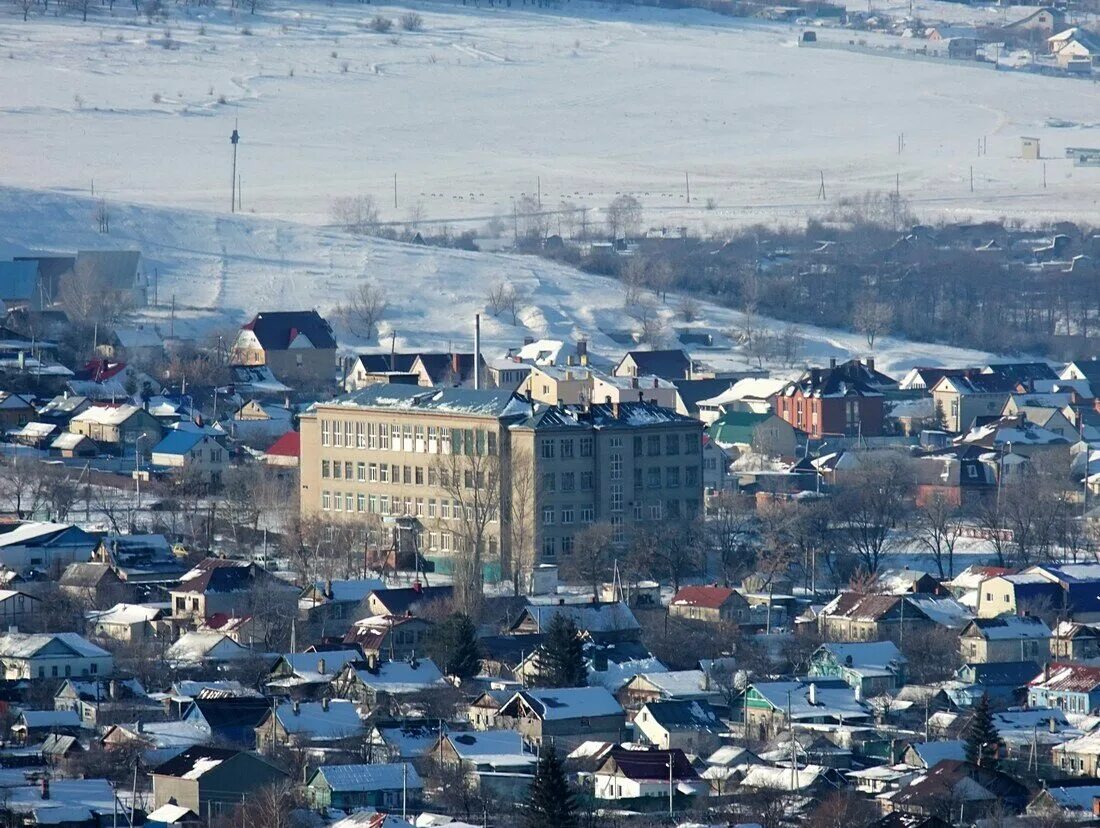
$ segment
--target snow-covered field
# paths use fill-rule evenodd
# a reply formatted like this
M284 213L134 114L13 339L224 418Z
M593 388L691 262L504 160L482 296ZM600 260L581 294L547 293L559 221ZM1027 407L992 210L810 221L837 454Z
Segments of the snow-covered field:
M842 196L898 186L928 217L1049 216L1099 220L1100 169L1074 168L1063 156L1064 146L1100 144L1100 107L1093 83L796 46L798 29L710 15L570 2L556 9L412 2L423 18L423 31L376 33L367 24L378 13L395 20L409 8L313 0L269 0L257 15L171 3L168 23L149 24L120 0L111 15L96 8L87 24L74 17L33 16L25 23L10 5L0 19L0 185L90 194L93 188L109 200L225 211L229 203L231 129L239 118L244 211L313 223L327 222L333 197L373 194L387 220L406 220L414 210L431 220L471 219L478 228L491 216L511 216L513 198L541 190L544 208L566 200L598 210L620 192L633 192L646 204L648 222L709 228L756 221L800 221ZM1018 159L1021 134L1043 138L1047 185L1043 187L1043 163ZM925 0L917 5L929 16L979 16L959 5ZM822 173L829 201L816 200ZM987 138L988 155L976 156L980 138Z
M498 355L528 336L568 339L586 335L595 354L615 358L624 350L607 335L634 325L625 312L620 284L531 256L457 251L356 237L338 230L252 216L220 216L213 213L119 204L114 207L109 237L97 233L91 220L94 200L0 188L0 259L33 251L110 246L143 250L146 273L156 273L159 306L142 314L166 335L172 332L169 307L176 298L175 335L193 335L228 330L259 310L315 308L326 314L361 280L368 277L382 287L391 302L379 339L387 346L392 331L399 346L470 348L474 313L485 313L487 289L502 282L512 284L528 297L516 327L508 316L483 318L486 355ZM990 354L885 338L876 342L874 354L883 370L900 372L916 364L981 364ZM744 327L741 313L705 304L698 325L718 334L721 351L691 350L719 366L753 365L751 359L723 333ZM796 326L805 343L799 362L823 363L830 356L868 355L865 341L860 335L806 326ZM679 299L671 294L661 313L670 318ZM757 319L756 327L780 327L779 323ZM350 346L378 343L355 343L344 336L341 343Z

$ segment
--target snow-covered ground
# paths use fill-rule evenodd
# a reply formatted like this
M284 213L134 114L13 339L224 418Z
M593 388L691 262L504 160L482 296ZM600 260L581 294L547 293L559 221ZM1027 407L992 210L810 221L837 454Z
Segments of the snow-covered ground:
M708 228L758 221L797 222L829 208L838 197L897 187L928 217L1099 218L1100 169L1076 168L1063 157L1064 146L1100 144L1100 108L1091 82L797 46L798 28L712 15L572 2L555 9L412 2L423 18L423 31L376 33L367 24L377 13L396 20L408 7L311 0L268 0L256 15L172 3L168 23L148 24L124 1L82 23L72 16L33 16L25 23L9 5L0 20L0 184L106 196L110 202L135 202L224 212L230 203L230 131L239 119L243 209L261 215L323 224L334 197L371 193L380 203L384 220L406 220L414 210L434 221L466 219L479 228L489 217L512 215L512 198L540 191L545 209L566 200L598 211L620 192L634 192L647 207L647 222ZM928 18L978 16L960 5L921 0L916 11ZM1048 160L1044 163L1019 159L1021 134L1039 136ZM816 200L823 173L828 199ZM976 155L981 138L987 139L988 154Z
M378 338L387 346L393 332L399 347L470 348L475 313L485 313L487 289L501 283L512 284L528 297L516 327L507 314L482 319L486 355L500 354L531 336L568 340L586 335L595 354L616 359L625 349L607 334L632 328L633 321L624 311L621 284L531 256L458 251L358 237L333 229L252 216L220 216L213 213L119 204L114 205L109 236L97 233L91 220L94 200L0 188L0 259L35 251L57 251L110 246L143 250L146 273L156 273L159 307L146 310L142 317L157 324L163 334L196 335L230 331L258 310L315 308L327 314L365 277L383 288L391 304ZM873 353L881 369L898 373L917 364L981 364L992 357L982 352L885 338L876 341ZM721 349L712 353L693 347L694 353L720 366L755 365L724 333L745 328L740 312L704 303L697 326L717 334ZM795 326L805 343L798 364L871 353L861 335L807 326ZM661 311L677 327L671 317L679 299L671 294ZM782 328L781 324L763 318L754 322L755 328ZM345 346L376 345L342 338ZM170 308L174 296L176 309L173 332Z

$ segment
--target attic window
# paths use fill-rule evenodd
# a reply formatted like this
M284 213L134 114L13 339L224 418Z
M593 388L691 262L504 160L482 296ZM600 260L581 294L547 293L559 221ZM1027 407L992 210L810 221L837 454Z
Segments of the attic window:
M976 467L972 466L967 467L968 476L971 478L975 478L978 476Z

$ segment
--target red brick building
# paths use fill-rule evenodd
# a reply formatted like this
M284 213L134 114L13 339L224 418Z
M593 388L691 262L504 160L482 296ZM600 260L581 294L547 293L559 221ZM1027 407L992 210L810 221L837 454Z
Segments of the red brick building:
M883 434L884 412L884 391L898 384L891 378L875 370L873 359L864 362L853 360L837 365L833 359L829 368L811 368L798 379L790 383L771 399L773 409L778 416L805 433L812 439L820 439L827 436L879 436Z

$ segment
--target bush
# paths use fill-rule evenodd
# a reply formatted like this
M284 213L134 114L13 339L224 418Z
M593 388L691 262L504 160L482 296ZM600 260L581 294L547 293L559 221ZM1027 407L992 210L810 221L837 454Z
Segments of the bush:
M370 28L375 32L384 33L389 32L393 26L393 21L390 19L380 15L373 18L370 24Z
M401 28L406 31L421 31L423 27L423 19L418 13L410 12L401 16L400 21Z

